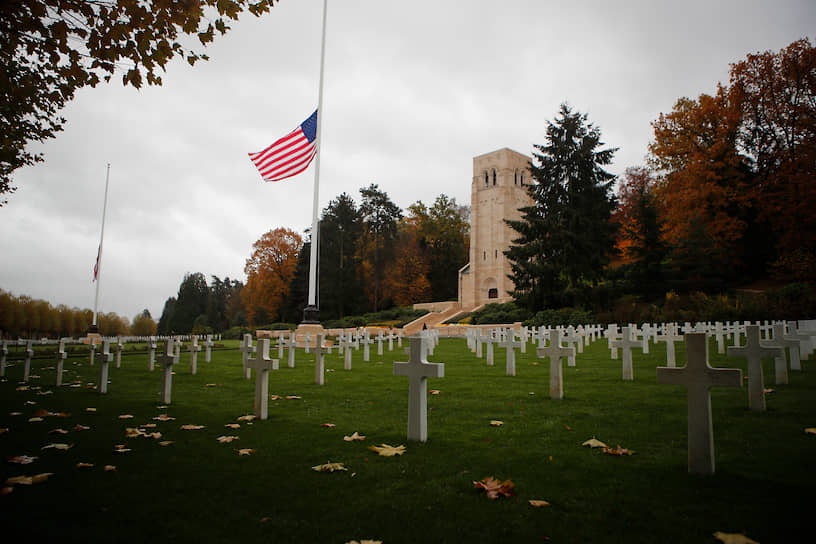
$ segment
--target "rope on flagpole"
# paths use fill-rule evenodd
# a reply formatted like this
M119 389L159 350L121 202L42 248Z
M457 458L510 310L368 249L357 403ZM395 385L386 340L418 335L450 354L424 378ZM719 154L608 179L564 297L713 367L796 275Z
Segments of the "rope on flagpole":
M102 225L96 267L95 281L96 283L93 319L92 330L96 331L98 329L97 324L99 289L101 280L102 258L102 250L103 246L105 222L108 194L110 167L110 162L107 166L105 190L103 205Z

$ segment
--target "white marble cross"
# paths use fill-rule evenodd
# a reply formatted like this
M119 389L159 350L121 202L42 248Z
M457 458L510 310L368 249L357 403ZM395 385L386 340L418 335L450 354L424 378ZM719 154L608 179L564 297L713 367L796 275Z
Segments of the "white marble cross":
M363 361L369 362L370 358L370 345L373 344L374 340L370 338L367 328L364 333L362 338L360 339L360 343L363 344Z
M311 334L308 332L306 332L304 337L305 347L305 352L306 354L310 354Z
M675 324L669 324L664 326L664 333L659 335L658 336L658 341L666 342L667 366L672 368L676 366L675 347L674 343L683 340L683 336L677 334Z
M278 333L277 338L278 357L279 359L283 359L284 353L284 348L286 344L286 342L284 338L283 333Z
M520 346L520 353L526 354L526 350L527 344L529 337L529 332L526 326L522 326L519 332Z
M204 344L205 352L205 362L211 362L211 350L214 345L213 338L213 334L207 334Z
M33 344L33 340L27 340L26 344L24 366L24 370L23 381L28 382L30 374L31 366L31 360L34 355Z
M575 352L575 348L569 347L562 347L560 344L560 333L555 330L551 330L545 333L549 339L549 343L547 347L541 347L537 348L537 356L540 358L550 358L550 397L553 399L563 399L564 395L563 386L563 376L562 357L574 356Z
M620 334L618 330L617 324L609 324L604 334L608 341L608 347L611 352L611 359L616 360L618 357L618 350L616 346L615 348L614 342L620 338Z
M324 357L327 352L330 352L330 348L325 345L325 336L321 333L317 338L317 343L314 349L315 355L315 385L324 385L325 381L325 362Z
M563 340L568 348L573 348L573 352L568 357L568 367L576 367L575 350L574 346L578 343L578 353L582 352L582 340L577 336L573 326L569 326L558 342L560 346L560 340ZM551 334L550 338L552 342L553 337Z
M256 350L256 357L248 359L247 366L247 370L256 369L256 375L255 400L254 402L255 412L255 417L265 421L268 417L268 404L269 396L268 392L269 384L269 370L278 368L278 359L273 360L269 358L270 338L264 338L259 340Z
M201 347L198 343L198 337L194 335L191 339L189 347L190 358L191 368L191 374L196 376L197 372L197 354L201 351Z
M378 331L377 340L378 347L377 352L378 356L382 356L383 354L383 345L384 337L383 332L381 329Z
M162 369L160 400L161 404L169 405L171 401L172 382L173 366L179 362L179 356L175 348L176 340L170 337L165 343L165 348L161 353L159 357L159 363Z
M796 321L787 321L787 327L789 332L783 336L784 340L791 342L789 345L790 361L790 366L791 370L801 371L801 360L800 356L802 352L802 344L809 339L809 335L798 334Z
M393 329L389 329L388 342L388 348L390 352L394 350L393 341L395 337L395 334Z
M685 335L687 362L685 367L679 368L657 367L657 383L686 386L688 391L687 411L688 415L688 473L714 474L715 470L714 444L710 392L711 386L727 386L742 387L742 373L741 369L713 368L708 364L708 342L706 333L690 333Z
M505 340L499 343L499 346L506 349L506 376L516 376L515 353L515 348L520 347L520 341L515 341L515 333L511 328L508 332Z
M103 342L103 347L101 355L98 383L98 387L97 388L99 393L104 394L108 392L108 384L109 366L115 356L110 351L110 347L109 340L105 339Z
M65 350L65 345L66 341L71 339L61 338L59 341L58 349L56 353L56 381L55 385L59 388L62 384L63 373L64 367L64 362L67 357L67 354Z
M157 347L156 337L150 336L147 341L147 345L149 364L149 370L153 372L155 365L155 351Z
M621 331L621 339L611 341L611 346L623 349L622 350L622 379L625 381L633 381L632 348L636 348L641 347L641 342L633 338L629 327L623 327Z
M8 341L3 339L0 343L0 377L4 377L5 375L7 361L8 349Z
M123 349L123 345L121 337L117 337L116 349L115 360L115 364L116 368L121 368L121 357Z
M350 336L346 334L341 340L340 346L340 350L344 352L344 370L352 370L352 347L354 343Z
M294 332L290 332L290 335L288 343L288 368L295 368L295 363L296 341L296 336Z
M781 354L775 358L775 382L777 385L789 383L787 358L786 353L786 348L794 344L798 346L798 342L790 342L784 339L785 331L785 325L781 323L777 323L772 326L773 334L773 339L763 342L761 346L770 348L774 347L781 348Z
M777 347L763 347L760 343L760 336L759 325L748 325L746 329L746 343L745 347L730 346L726 349L729 357L741 357L747 359L748 366L749 406L752 411L766 411L764 388L764 380L762 364L762 358L779 356L783 348Z
M394 362L393 372L394 376L409 376L408 440L427 441L427 377L444 378L444 363L428 363L422 355L423 339L418 336L410 337L410 356L408 362Z
M251 370L247 366L248 360L252 353L256 353L257 347L252 345L252 334L244 334L240 350L242 353L242 359L243 373L245 378L249 379L251 374Z
M481 342L486 344L486 353L485 357L487 366L494 366L494 346L498 341L495 335L495 331L489 329L486 336L482 337Z
M725 339L726 331L724 327L722 322L716 321L713 328L713 333L716 339L718 348L718 354L726 354Z

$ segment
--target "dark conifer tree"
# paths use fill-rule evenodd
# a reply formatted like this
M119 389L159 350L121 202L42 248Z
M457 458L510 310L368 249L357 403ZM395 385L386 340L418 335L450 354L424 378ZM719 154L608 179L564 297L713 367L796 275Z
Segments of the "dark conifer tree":
M610 163L617 148L602 149L600 129L587 122L587 115L572 111L567 104L562 104L558 117L547 125L546 145L535 145L534 163L529 166L535 183L527 187L534 204L521 209L522 217L519 221L506 221L520 235L505 254L510 259L515 287L514 296L532 310L573 303L564 294L581 286L589 286L601 279L614 247L614 226L610 219L617 202L611 189L616 177L602 168Z

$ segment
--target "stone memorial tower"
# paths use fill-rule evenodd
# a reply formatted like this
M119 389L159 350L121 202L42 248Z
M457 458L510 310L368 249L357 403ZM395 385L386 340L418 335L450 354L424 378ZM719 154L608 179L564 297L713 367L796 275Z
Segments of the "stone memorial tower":
M529 171L530 157L507 148L474 157L471 202L471 226L469 263L459 270L459 295L458 300L461 310L468 311L483 304L512 300L508 293L515 287L508 276L511 272L510 263L503 252L509 248L517 233L504 223L505 219L521 219L519 208L531 205L532 201L527 192L527 186L533 182Z

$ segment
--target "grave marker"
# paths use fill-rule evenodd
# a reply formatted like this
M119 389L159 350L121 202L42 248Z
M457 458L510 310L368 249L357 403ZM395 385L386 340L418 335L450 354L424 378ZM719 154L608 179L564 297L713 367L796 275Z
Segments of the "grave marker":
M780 355L775 357L775 384L789 384L787 357L785 348L794 343L784 340L785 328L784 324L775 324L772 326L773 334L773 339L767 341L761 344L763 347L776 348L781 348Z
M258 348L252 345L252 334L244 334L242 342L241 347L239 348L242 353L242 359L243 373L245 378L249 379L251 374L251 370L247 366L248 360L252 353L255 353Z
M265 421L268 417L268 404L269 396L268 392L269 380L269 370L278 367L278 360L273 360L269 358L270 338L264 338L259 340L258 346L256 348L256 358L249 358L247 364L247 368L251 373L251 369L255 369L256 373L256 378L255 399L254 404L256 417Z
M410 337L410 356L408 362L394 362L393 372L394 376L409 376L409 384L408 439L424 442L427 440L427 377L444 378L444 363L428 363L422 355L422 349L423 339L418 336Z
M764 380L762 364L762 359L766 357L778 357L783 348L773 347L763 347L760 342L760 336L759 325L748 325L746 329L746 343L745 347L731 346L727 347L727 355L731 357L741 357L747 359L748 367L749 405L750 409L756 411L766 411L764 387Z
M123 349L123 345L121 337L117 337L115 360L115 364L116 368L121 368L121 356Z
M562 347L560 344L560 334L556 331L552 330L545 333L549 339L549 343L547 347L541 347L537 348L537 356L540 358L550 358L550 397L553 399L563 399L564 395L563 388L563 376L562 357L574 356L575 349L570 347Z
M708 341L705 333L689 333L685 335L687 359L686 367L679 368L657 367L657 382L660 384L685 385L688 391L687 411L688 423L688 473L707 474L715 474L715 462L710 390L711 386L733 386L740 387L742 383L742 373L741 369L712 368L708 363Z
M31 360L34 354L33 345L33 340L27 340L25 343L26 347L25 352L23 381L28 382L30 374Z
M499 343L499 346L506 349L506 376L516 376L515 353L515 348L520 347L520 342L515 340L515 333L511 328L508 332L505 340Z
M56 353L56 378L55 383L56 387L60 387L62 384L63 373L64 367L64 362L67 357L67 354L65 350L65 346L66 338L61 338L59 341L58 349Z
M201 347L198 343L198 337L194 335L191 339L189 347L191 370L191 374L196 376L197 372L197 354L201 351Z
M110 351L110 344L108 339L103 339L103 347L101 355L98 384L98 390L100 394L106 394L108 389L109 364L113 361L114 356Z
M330 352L330 348L325 346L325 336L321 333L317 338L317 342L314 350L315 352L315 385L324 385L325 381L325 362L324 357L327 352Z
M674 343L683 340L683 336L677 334L675 324L664 325L664 333L659 335L658 336L658 341L662 341L666 343L667 366L672 368L676 367L675 347Z
M155 365L155 351L157 347L156 339L155 335L148 338L147 345L149 364L149 370L153 372Z
M624 381L633 381L632 348L640 347L641 342L633 338L629 327L623 327L621 331L621 338L618 340L613 340L611 343L613 347L621 348L623 356L622 357L622 376Z
M159 361L162 371L160 399L161 404L169 405L171 401L173 366L179 363L179 355L175 348L176 340L170 337L165 343L165 348L160 355Z
M204 344L205 352L205 362L211 362L211 350L214 345L213 338L213 334L207 334Z
M291 331L288 343L288 368L295 368L295 361L296 339L295 331Z
M0 377L4 377L6 369L8 351L7 340L3 340L0 344Z

